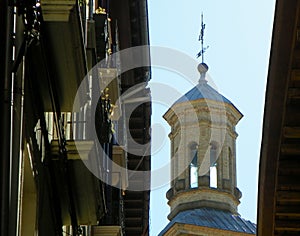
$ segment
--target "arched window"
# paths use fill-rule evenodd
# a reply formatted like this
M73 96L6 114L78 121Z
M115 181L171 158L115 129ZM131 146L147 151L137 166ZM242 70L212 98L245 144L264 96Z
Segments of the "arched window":
M211 144L210 153L210 187L215 188L217 188L217 181L218 183L217 174L217 145L214 143Z
M190 164L190 188L197 188L198 186L198 166L197 161L198 163L198 158L197 145L193 145L192 147L191 145L191 151L190 153L192 160Z
M232 184L233 182L234 177L233 174L233 160L234 162L232 152L230 148L229 148L228 152L229 168L229 178Z

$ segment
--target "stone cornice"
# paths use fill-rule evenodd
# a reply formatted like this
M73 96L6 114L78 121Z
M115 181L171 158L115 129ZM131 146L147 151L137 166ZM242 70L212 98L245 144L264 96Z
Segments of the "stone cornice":
M170 220L181 211L191 209L203 207L210 207L223 210L227 210L237 215L237 207L240 203L232 193L228 191L218 189L214 189L206 187L195 189L190 189L182 191L177 192L174 196L171 197L168 203L171 207L171 211L168 217Z
M76 0L41 0L41 5L43 17L44 21L53 21L68 22L69 20L70 12L76 4Z

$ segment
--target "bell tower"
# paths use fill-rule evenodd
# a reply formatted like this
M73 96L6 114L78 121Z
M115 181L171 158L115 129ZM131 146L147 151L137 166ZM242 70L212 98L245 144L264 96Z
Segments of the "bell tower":
M227 211L233 214L237 214L237 207L242 194L237 187L236 172L236 141L237 135L235 128L242 115L236 107L227 99L219 93L207 83L206 74L208 67L205 63L201 63L198 67L200 74L199 82L196 86L175 102L169 110L165 113L164 118L171 127L171 132L169 136L171 144L171 177L172 175L171 188L167 193L168 203L171 207L171 211L168 217L170 221L180 212L192 209L205 207L215 209Z
M168 218L170 222L161 232L158 236L189 235L227 236L238 235L243 236L256 234L256 225L240 217L237 209L242 195L237 186L236 163L236 143L237 135L235 127L243 116L233 103L216 91L213 87L208 84L207 77L208 66L204 62L204 53L208 47L204 47L203 40L205 26L202 13L201 31L199 38L201 42L201 50L197 55L202 58L202 62L198 66L200 77L198 84L175 102L163 116L172 129L169 135L171 146L171 187L166 194L170 208Z

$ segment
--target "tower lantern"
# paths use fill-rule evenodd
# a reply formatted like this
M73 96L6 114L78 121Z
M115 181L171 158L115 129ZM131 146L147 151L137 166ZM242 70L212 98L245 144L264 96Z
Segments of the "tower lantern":
M170 139L171 143L171 156L172 160L171 169L172 175L171 187L167 194L171 211L168 217L171 220L180 212L185 210L204 207L210 207L216 209L225 210L237 215L237 208L241 194L237 187L236 174L236 139L238 135L235 130L235 126L242 117L240 111L226 98L220 94L206 82L206 73L209 67L202 62L198 67L200 75L199 83L183 96L176 101L169 110L165 113L164 117L171 127Z
M238 135L236 131L236 125L243 116L233 103L219 93L208 83L207 76L208 67L204 62L203 54L207 48L203 47L204 24L202 15L201 31L199 39L201 43L201 50L196 56L202 56L202 62L197 66L200 76L198 84L175 102L163 116L172 129L169 135L171 146L171 185L166 194L170 208L170 212L168 216L170 223L158 234L162 236L177 235L220 235L253 235L256 231L256 225L241 218L238 213L238 206L242 195L237 186L236 161L236 140Z

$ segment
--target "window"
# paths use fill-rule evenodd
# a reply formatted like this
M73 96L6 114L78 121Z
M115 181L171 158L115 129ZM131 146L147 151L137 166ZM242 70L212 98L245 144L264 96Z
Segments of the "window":
M198 158L197 145L194 145L191 149L191 155L193 159L192 160L190 164L190 188L197 188L198 186L198 166L197 161L198 163Z
M210 187L215 188L217 188L217 166L216 164L212 167L210 167Z
M215 188L217 188L217 156L217 145L215 144L211 144L210 153L210 187Z

